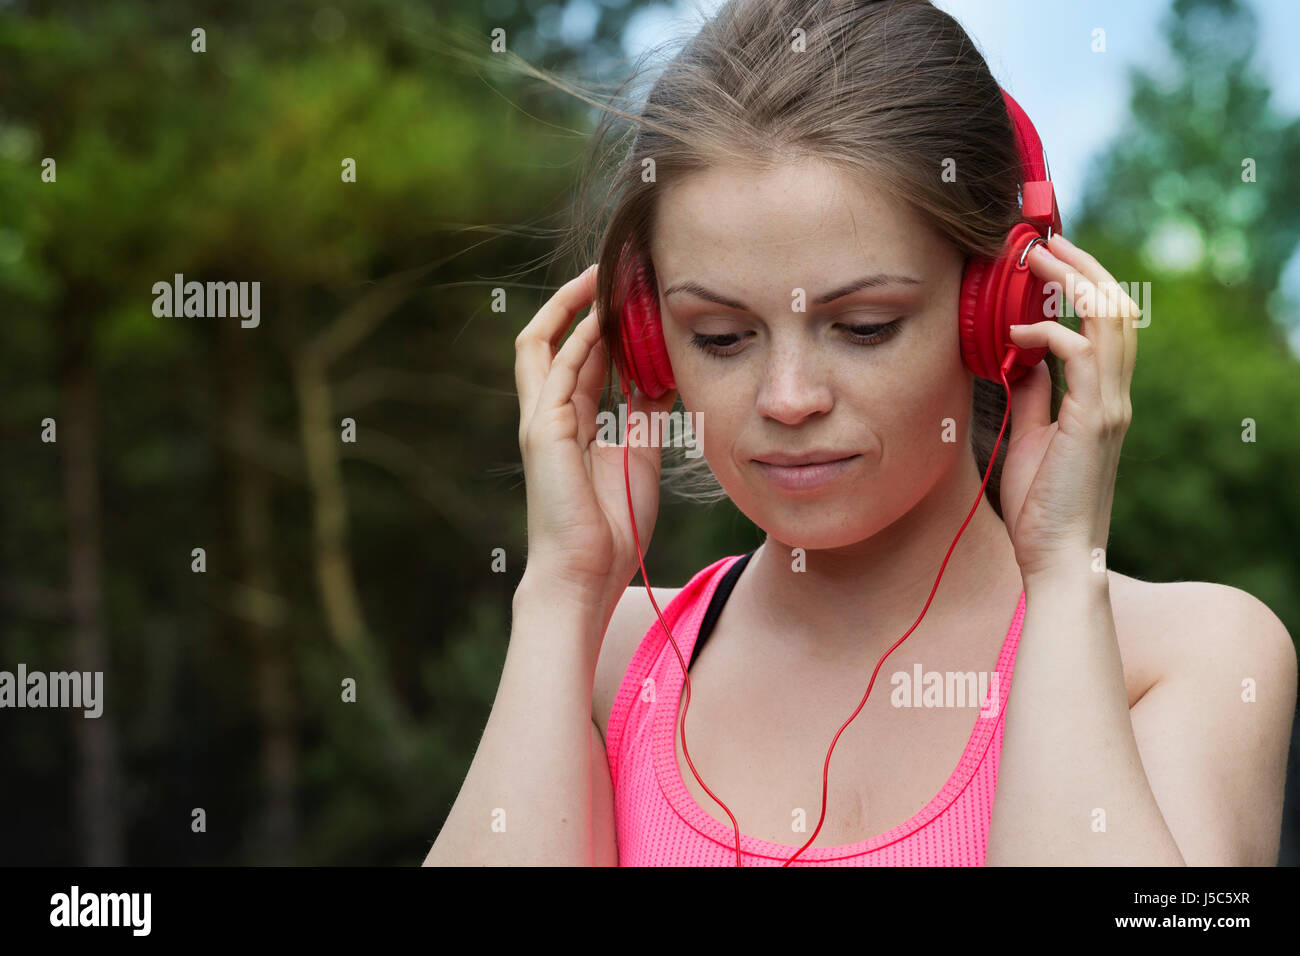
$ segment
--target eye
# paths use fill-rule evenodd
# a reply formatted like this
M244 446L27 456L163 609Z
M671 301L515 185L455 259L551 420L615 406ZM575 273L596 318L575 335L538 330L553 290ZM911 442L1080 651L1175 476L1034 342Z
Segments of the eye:
M728 356L736 353L741 335L734 333L729 334L711 335L692 334L690 341L692 345L707 354L722 357Z
M850 332L850 339L858 344L867 345L877 345L896 335L902 321L902 316L888 323L879 324L844 326Z
M846 331L849 342L856 345L873 346L881 344L894 336L899 330L904 317L900 317L890 322L881 324L848 325L840 326ZM690 341L691 345L705 353L717 357L726 357L736 354L740 349L742 334L735 333L712 335L692 334Z

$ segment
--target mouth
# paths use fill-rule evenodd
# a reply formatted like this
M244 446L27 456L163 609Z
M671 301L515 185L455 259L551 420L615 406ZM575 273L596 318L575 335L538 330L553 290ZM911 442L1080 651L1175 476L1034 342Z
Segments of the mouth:
M847 473L862 458L861 454L840 455L830 453L813 453L801 456L779 455L775 454L767 455L762 459L755 458L754 463L772 484L785 490L798 491L821 488Z

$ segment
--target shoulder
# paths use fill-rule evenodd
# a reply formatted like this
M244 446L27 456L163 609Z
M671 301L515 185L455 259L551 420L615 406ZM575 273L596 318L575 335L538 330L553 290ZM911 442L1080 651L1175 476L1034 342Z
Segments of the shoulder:
M1130 684L1130 711L1133 730L1150 787L1188 865L1276 865L1278 851L1287 759L1296 702L1297 652L1283 623L1263 602L1239 588L1203 582L1153 583L1110 573L1112 605L1127 683L1131 669L1142 674L1136 700Z
M605 633L598 657L592 695L593 718L604 737L613 702L637 648L658 617L643 584L628 586L618 603ZM661 612L677 595L682 588L651 587Z
M1297 654L1290 635L1280 619L1259 599L1239 588L1207 582L1150 582L1108 571L1113 614L1127 670L1131 661L1148 678L1150 686L1177 673L1211 674L1224 664L1256 665L1275 677L1290 675L1294 684Z

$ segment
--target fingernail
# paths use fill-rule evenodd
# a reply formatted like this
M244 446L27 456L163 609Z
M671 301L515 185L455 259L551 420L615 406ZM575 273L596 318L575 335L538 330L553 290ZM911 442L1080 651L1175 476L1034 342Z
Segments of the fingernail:
M1054 238L1058 239L1066 248L1072 249L1077 248L1062 234L1056 233L1058 234L1054 234Z

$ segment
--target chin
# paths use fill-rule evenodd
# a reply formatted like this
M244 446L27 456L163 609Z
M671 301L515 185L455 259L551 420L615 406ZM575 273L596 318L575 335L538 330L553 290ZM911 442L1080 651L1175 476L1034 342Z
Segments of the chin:
M888 523L880 521L875 514L851 511L852 501L835 496L821 499L809 499L802 501L779 501L747 502L747 506L739 508L753 523L777 541L810 551L831 550L848 547L869 538ZM862 498L851 499L860 503Z
M871 537L874 533L871 529L857 528L841 523L823 527L803 525L793 526L784 534L773 534L779 540L789 542L792 547L801 547L808 551L832 551L853 546Z

